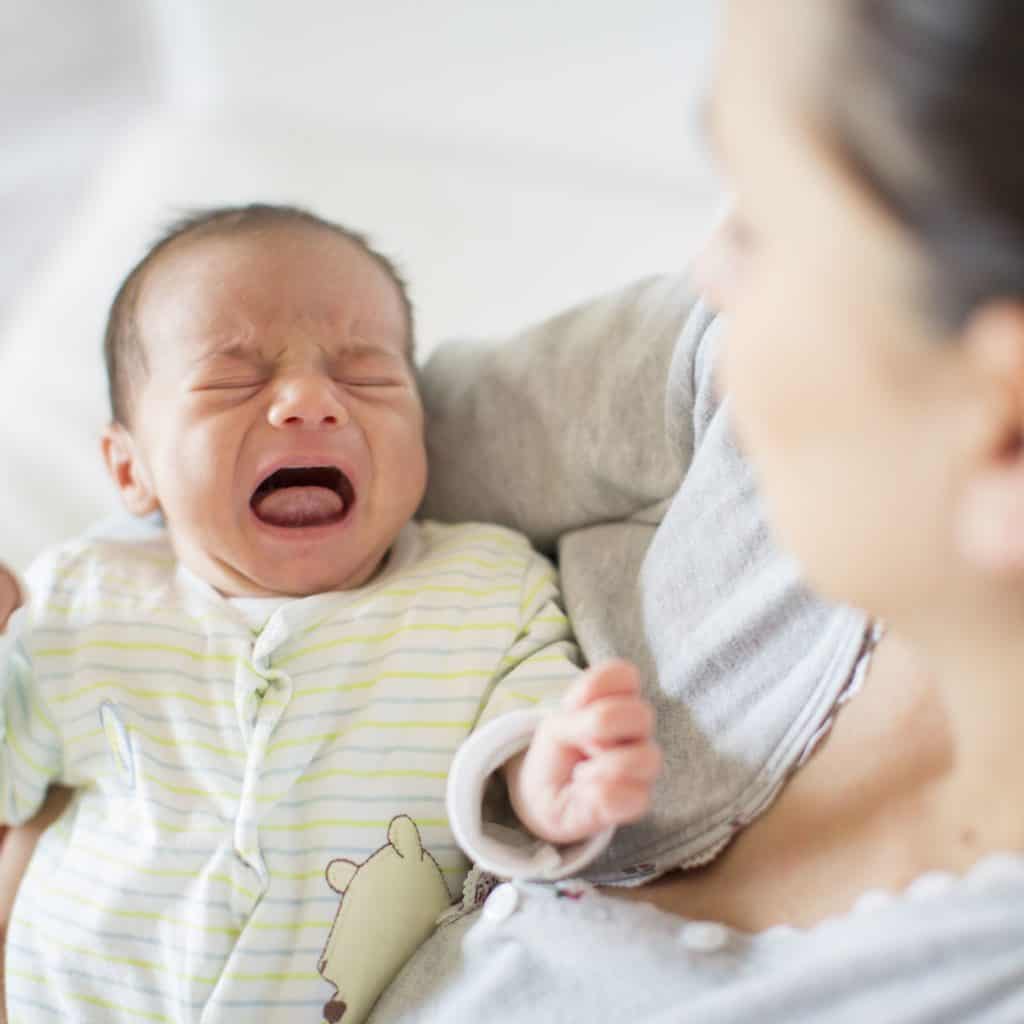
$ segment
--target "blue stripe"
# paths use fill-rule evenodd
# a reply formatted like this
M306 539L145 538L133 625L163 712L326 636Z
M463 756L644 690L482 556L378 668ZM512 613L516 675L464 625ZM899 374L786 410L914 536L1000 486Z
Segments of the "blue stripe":
M233 820L217 812L194 806L185 808L177 807L146 795L145 803L146 807L154 806L162 810L191 817L201 815L213 818L227 829L233 828ZM108 801L116 806L122 804L133 804L137 802L134 793L127 793L123 794L110 794ZM136 818L140 817L141 813L136 809Z
M44 911L47 919L74 928L91 938L102 938L161 949L183 958L194 957L224 961L230 952L205 951L195 945L184 947L173 945L158 937L147 937L134 933L124 933L107 930L98 930L84 926L81 922L52 911L45 903L36 903ZM245 949L245 956L277 957L285 959L295 956L307 956L318 957L323 949L323 942L314 947L297 947L292 945L271 949ZM34 951L17 945L8 938L6 946L34 956ZM21 922L16 915L13 923L17 928L32 927ZM339 899L335 893L326 899L334 905Z
M210 1003L214 1005L230 1008L250 1008L259 1007L268 1009L273 1008L307 1008L316 1007L318 1011L322 1009L331 991L326 988L328 983L324 981L325 989L325 995L317 999L305 1000L270 1001L260 1000L225 1000L211 996ZM317 1018L313 1020L312 1024L316 1024L323 1019L318 1012Z
M104 821L80 815L76 822L77 827L84 830L88 840L97 839L106 852L119 847L128 847L148 853L153 852L154 846L150 839L137 833L126 833L104 828ZM215 846L197 849L185 846L177 846L165 851L172 854L174 859L186 856L200 858L196 868L200 868L218 855L220 844ZM184 865L176 864L176 868L181 869ZM166 859L160 863L166 865Z
M148 621L137 617L122 620L92 619L82 625L62 626L39 626L33 629L33 638L39 637L42 633L57 636L81 633L85 630L109 629L118 631L126 628L159 631L205 639L245 640L251 642L252 638L249 632L240 623L238 631L226 632L207 632L195 627L188 628L179 626ZM113 595L119 593L99 590L100 594ZM39 647L39 641L35 640L34 645Z
M516 602L510 598L503 601L485 604L474 602L467 603L438 605L421 604L414 606L415 610L423 614L454 613L464 617L485 612L511 612L517 610ZM397 621L396 609L368 612L364 613L355 609L347 609L358 613L342 618L340 614L320 621L317 625L318 632L351 628L365 623L377 621ZM300 631L308 632L308 628L304 629L300 626ZM491 576L483 579L492 580Z
M20 983L24 983L23 979L19 979L12 977L6 982L6 998L8 1002L31 1007L59 1016L63 1015L64 1011L42 1003L37 1000L28 998L18 993L12 986Z
M155 677L173 677L200 684L204 687L221 686L234 690L235 676L200 675L173 668L168 668L153 664L139 666L123 665L94 661L81 661L73 671L41 671L36 674L38 683L63 681L80 678L86 672L108 672L114 674L145 674ZM428 656L442 658L481 654L500 658L506 647L490 645L474 647L437 647L403 648L399 651L390 650L380 655L363 660L333 661L324 665L290 673L292 678L302 678L326 672L338 672L372 667L387 659L402 656ZM379 616L390 621L394 621L394 615Z
M335 757L344 758L354 753L363 753L381 757L396 753L409 753L439 756L445 758L445 769L451 760L453 748L449 746L441 747L403 746L377 747L366 745L347 745L343 747L332 747L303 764L286 766L282 768L264 770L260 772L261 779L284 775L294 776L297 770L303 773L295 782L296 786L311 781L304 773L312 767Z
M62 965L58 966L47 964L45 973L50 981L56 975L85 979L95 985L110 986L157 998L160 1002L171 1001L179 1006L198 1008L205 1004L206 998L191 1002L173 998L169 986L167 991L126 981L117 976L110 976L69 968ZM22 946L8 942L9 947L31 958L35 952ZM12 978L8 985L21 983L26 984L24 979ZM38 972L38 961L29 960ZM75 1003L74 996L69 993L68 1000ZM150 1006L142 1009L150 1013L154 1007ZM209 990L212 986L204 985L202 987Z
M172 717L167 710L160 712L144 712L135 706L122 700L117 700L116 703L119 710L127 712L144 721L164 725L173 720L174 724L183 723L196 727L216 731L219 735L223 730L223 723L215 720L205 721L186 715L180 715L175 707ZM73 727L90 718L98 718L99 707L102 701L99 697L96 706L88 708L76 715L63 720L62 725L69 730Z
M22 761L8 745L10 772L11 780L14 784L14 804L20 809L23 803L37 803L51 781L56 778L59 773L55 771L52 776L44 778L37 777L29 766Z
M178 669L165 668L152 664L137 666L118 665L99 662L89 662L81 661L73 671L39 671L36 676L39 683L73 679L78 679L87 671L127 674L144 674L156 677L165 676L185 679L209 687L217 684L231 690L234 685L234 676L195 675Z
M260 850L263 855L286 857L300 857L309 854L321 855L334 859L343 857L349 859L360 857L364 859L381 849L383 843L379 842L371 846L359 847L347 844L342 845L317 847L305 846L299 849L274 848L261 845ZM429 843L429 852L436 857L440 853L455 853L462 854L460 849L455 843Z
M341 803L390 803L399 802L403 804L417 802L439 803L441 798L437 795L403 795L399 801L394 794L376 796L335 793L330 795L290 801L280 801L274 804L271 809L275 810L279 807L295 808L304 807L327 801ZM443 785L444 780L436 780Z
M503 645L493 646L475 647L454 647L444 648L436 647L409 648L403 647L399 650L390 650L377 657L358 661L353 660L332 662L318 667L299 670L289 673L293 679L303 678L326 672L340 672L349 670L370 668L385 660L408 656L425 656L440 659L447 659L465 655L485 655L492 658L500 658L507 648ZM393 615L385 617L393 621Z
M80 878L94 887L91 891L93 895L99 892L104 893L100 900L106 900L108 894L113 894L168 903L185 903L181 891L163 892L111 884L106 879L74 866L68 858L59 865L53 864L55 875L58 871L61 876L70 875ZM259 900L259 904L289 906L302 906L314 904L336 905L339 897L324 884L324 894L319 896L295 897L278 897L264 896ZM203 902L204 907L220 909L230 916L233 912L230 901L210 899ZM47 855L44 860L53 860Z
M16 672L14 687L18 706L21 716L20 729L15 729L18 737L27 740L31 746L40 752L40 757L47 759L52 759L59 762L61 757L61 746L59 733L55 733L43 719L42 726L45 730L45 735L48 739L38 739L33 730L34 721L28 702L29 698L27 688ZM15 725L13 714L11 720L11 725Z
M196 765L175 764L161 760L147 750L133 745L134 752L144 759L164 769L186 774L194 778ZM69 767L69 773L72 769L81 772L82 765L97 759L110 757L110 752L105 740L101 740L104 745L103 749L77 757ZM241 788L244 778L232 774L226 771L203 764L202 771L204 775L214 775L226 778ZM237 800L239 794L217 794ZM99 778L99 774L90 774L89 778Z
M367 846L357 846L347 843L330 846L314 847L303 845L297 848L270 847L261 844L259 848L262 854L290 858L321 854L332 858L368 856L380 848L380 842ZM111 846L129 847L150 852L154 845L147 837L134 833L126 833L103 827L108 823L90 817L80 819L79 824L90 838L94 838ZM203 863L213 860L221 850L221 843L215 846L199 849L182 846L174 846L172 851L174 859L185 855L201 858ZM445 852L459 852L459 848L453 843L432 843L430 847L432 853ZM316 831L322 832L329 831L327 826ZM396 799L396 803L401 803L401 799ZM190 838L199 838L192 834Z

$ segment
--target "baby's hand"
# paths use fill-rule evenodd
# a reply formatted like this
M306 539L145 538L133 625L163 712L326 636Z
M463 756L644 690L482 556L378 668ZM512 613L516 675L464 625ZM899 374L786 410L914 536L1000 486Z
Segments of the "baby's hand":
M22 602L22 597L20 589L14 576L6 567L0 564L0 633L5 628L9 618Z
M625 661L610 661L589 670L568 691L559 710L543 720L526 751L509 761L505 768L513 807L523 824L537 837L553 843L569 843L588 838L608 827L638 820L649 808L652 788L661 768L661 751L653 738L654 716L651 706L641 695L637 671Z

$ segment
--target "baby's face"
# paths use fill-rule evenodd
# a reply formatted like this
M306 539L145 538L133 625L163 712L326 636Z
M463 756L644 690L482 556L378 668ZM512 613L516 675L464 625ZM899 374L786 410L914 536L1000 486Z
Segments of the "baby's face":
M422 408L407 353L407 325L397 286L358 246L322 228L290 225L256 233L184 241L160 256L143 281L136 318L148 367L135 387L131 430L112 428L114 441L131 449L132 464L114 472L132 510L162 509L179 559L225 595L307 594L362 585L373 575L395 538L419 505L427 479Z

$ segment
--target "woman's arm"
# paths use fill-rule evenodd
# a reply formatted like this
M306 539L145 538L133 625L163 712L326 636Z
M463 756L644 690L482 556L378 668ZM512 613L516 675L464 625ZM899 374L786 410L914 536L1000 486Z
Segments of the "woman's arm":
M559 536L578 528L624 519L669 497L678 485L692 441L667 429L665 395L669 369L693 303L693 292L681 275L647 279L582 305L500 342L449 343L437 349L422 371L421 386L426 410L430 479L422 514L446 521L497 521L527 534L536 546L551 553ZM678 422L684 434L691 428L686 415Z

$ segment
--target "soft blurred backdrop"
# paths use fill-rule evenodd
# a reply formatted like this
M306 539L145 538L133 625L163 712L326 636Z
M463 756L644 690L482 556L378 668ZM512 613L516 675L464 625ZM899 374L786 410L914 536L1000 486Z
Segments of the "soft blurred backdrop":
M406 271L417 310L421 354L447 336L493 338L640 275L686 267L718 204L715 183L697 131L696 106L706 84L716 5L712 0L332 0L0 0L0 211L4 225L0 262L0 430L4 485L0 490L1 556L21 568L44 544L59 540L115 508L95 442L106 413L99 345L105 313L117 284L161 227L180 212L198 206L259 200L296 202L365 232Z

